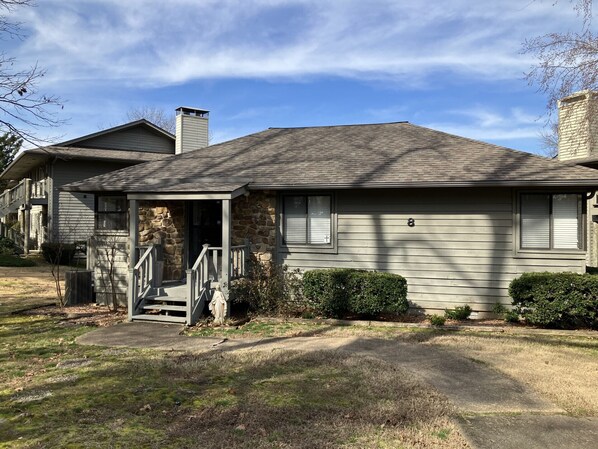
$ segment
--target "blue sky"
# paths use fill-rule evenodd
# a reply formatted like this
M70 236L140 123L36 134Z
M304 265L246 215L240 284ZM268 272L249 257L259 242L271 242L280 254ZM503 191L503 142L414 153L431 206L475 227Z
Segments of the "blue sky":
M40 89L59 96L66 102L60 116L70 122L55 133L62 141L124 122L129 108L151 105L173 113L178 105L210 109L210 127L214 143L272 127L281 127L406 121L457 134L532 152L541 152L539 134L544 124L545 99L522 78L534 60L520 53L522 40L543 33L578 29L579 21L567 0L554 4L553 0L447 0L443 1L361 0L294 0L169 0L39 0L37 7L17 11L27 36L24 40L0 41L1 48L25 66L38 62L47 72Z

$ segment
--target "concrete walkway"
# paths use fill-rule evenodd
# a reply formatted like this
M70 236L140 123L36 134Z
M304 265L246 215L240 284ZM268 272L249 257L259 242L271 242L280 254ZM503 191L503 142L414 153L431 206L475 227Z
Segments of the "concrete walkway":
M282 350L316 351L321 350L345 351L350 353L379 358L411 371L446 395L456 406L461 416L461 428L473 447L480 449L540 448L545 449L596 449L598 445L598 420L574 418L564 415L564 411L513 379L483 364L475 363L453 351L416 344L358 337L295 337L252 339L232 339L188 337L181 334L183 326L146 323L125 323L99 329L80 336L76 342L86 345L115 346L185 351L200 353L259 350L273 351Z

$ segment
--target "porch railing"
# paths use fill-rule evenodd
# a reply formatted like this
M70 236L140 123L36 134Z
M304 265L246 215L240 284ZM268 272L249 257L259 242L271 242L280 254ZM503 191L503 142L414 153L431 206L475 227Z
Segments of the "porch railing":
M205 244L200 254L191 269L186 270L187 282L187 290L186 319L188 325L194 325L204 309L205 302L209 299L210 295L209 256L209 245Z
M231 246L231 257L230 261L231 265L229 271L231 280L238 279L246 275L247 267L247 258L249 254L248 245L241 245ZM222 247L215 247L209 246L208 269L209 275L212 281L219 282L222 272Z
M26 177L14 187L6 190L0 195L0 216L4 216L17 210L22 205L29 202L29 200L26 196L26 185L32 181Z
M128 300L129 320L134 315L138 314L138 310L142 307L144 298L149 294L153 287L156 287L157 273L157 247L154 245L149 245L145 251L141 256L135 267L129 270L129 289Z
M31 198L38 199L48 198L47 197L47 180L45 177L44 179L33 182L31 188Z

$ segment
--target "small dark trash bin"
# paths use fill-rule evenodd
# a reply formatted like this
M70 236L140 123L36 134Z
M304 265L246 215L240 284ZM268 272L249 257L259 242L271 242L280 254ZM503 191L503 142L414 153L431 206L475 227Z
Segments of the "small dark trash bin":
M93 302L92 275L92 271L67 271L65 274L65 305L74 305Z

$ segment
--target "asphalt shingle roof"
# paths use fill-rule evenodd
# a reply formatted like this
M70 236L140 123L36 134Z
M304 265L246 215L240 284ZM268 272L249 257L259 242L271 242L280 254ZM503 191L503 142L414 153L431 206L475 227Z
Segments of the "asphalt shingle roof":
M160 160L172 156L172 154L167 154L144 152L128 150L104 149L69 147L49 146L47 147L37 148L24 151L0 174L0 179L21 179L31 168L42 163L47 160L55 158L65 160L83 160L88 159L100 161L123 162L143 162Z
M162 160L137 165L68 185L67 190L144 192L175 191L184 192L199 191L217 180L221 183L229 182L233 184L243 178L250 188L331 188L467 186L511 185L515 186L548 185L598 186L598 171L552 160L539 156L441 132L404 122L397 123L297 128L274 128Z

